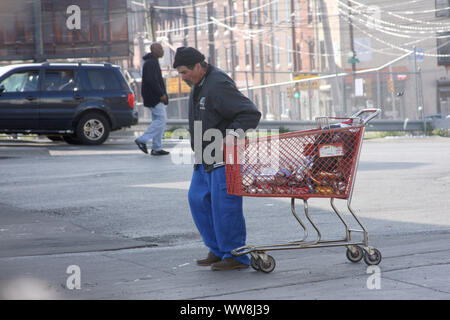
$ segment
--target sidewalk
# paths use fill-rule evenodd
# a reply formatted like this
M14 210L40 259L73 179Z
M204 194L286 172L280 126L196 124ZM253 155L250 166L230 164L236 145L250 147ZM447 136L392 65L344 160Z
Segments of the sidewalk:
M214 272L207 267L197 267L194 260L207 254L200 240L174 246L155 246L148 242L109 237L93 233L59 219L0 205L1 222L0 235L0 298L5 299L27 299L31 297L58 299L187 299L214 300L218 299L255 300L263 299L284 300L311 299L419 299L450 299L450 283L448 275L450 271L450 232L416 233L379 237L370 239L384 255L380 266L368 268L364 262L353 264L345 258L345 247L271 252L278 266L271 274L265 274L251 269L238 271ZM76 289L75 272L69 266L79 268L80 289Z
M0 237L0 258L8 257L52 255L63 253L74 253L115 250L146 247L152 245L142 241L130 240L120 238L114 238L96 234L77 226L63 221L53 217L34 214L29 212L0 204L0 214L1 218Z

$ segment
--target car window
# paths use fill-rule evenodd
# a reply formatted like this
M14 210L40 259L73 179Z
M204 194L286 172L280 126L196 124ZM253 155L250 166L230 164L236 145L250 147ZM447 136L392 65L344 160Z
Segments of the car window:
M39 82L39 70L27 70L25 71L19 71L12 74L7 77L0 82L0 85L3 85L5 89L4 92L24 92L37 91Z
M115 74L114 70L110 69L87 69L86 71L92 90L117 90L123 89L121 84L117 78L116 74Z
M79 73L77 70L65 69L58 70L54 69L47 69L45 72L45 78L43 88L43 90L48 91L76 91L81 89L81 83Z
M0 67L0 77L7 73L8 72L12 69L14 68L10 65L11 66L4 66Z

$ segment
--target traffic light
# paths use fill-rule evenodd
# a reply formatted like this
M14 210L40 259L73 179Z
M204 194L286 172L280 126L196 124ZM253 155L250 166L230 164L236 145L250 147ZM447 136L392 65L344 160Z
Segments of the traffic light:
M296 83L293 89L294 89L294 92L293 97L296 99L300 98L300 90L299 85L300 84Z
M299 89L297 84L295 84L295 86L287 88L287 92L288 98L293 98L298 99L300 96L300 89Z

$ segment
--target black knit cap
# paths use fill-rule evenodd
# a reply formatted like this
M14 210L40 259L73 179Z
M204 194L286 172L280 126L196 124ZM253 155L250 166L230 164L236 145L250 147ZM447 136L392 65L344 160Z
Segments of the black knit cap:
M205 56L199 51L194 48L190 47L179 47L176 52L173 65L173 68L177 68L179 66L189 66L194 65L205 60Z

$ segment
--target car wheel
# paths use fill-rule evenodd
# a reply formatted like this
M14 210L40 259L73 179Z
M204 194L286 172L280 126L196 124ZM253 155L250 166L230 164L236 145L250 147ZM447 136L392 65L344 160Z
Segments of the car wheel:
M96 113L90 113L83 116L78 122L76 128L76 137L80 140L82 144L93 145L98 145L103 143L108 138L110 131L110 125L106 117L100 114Z

